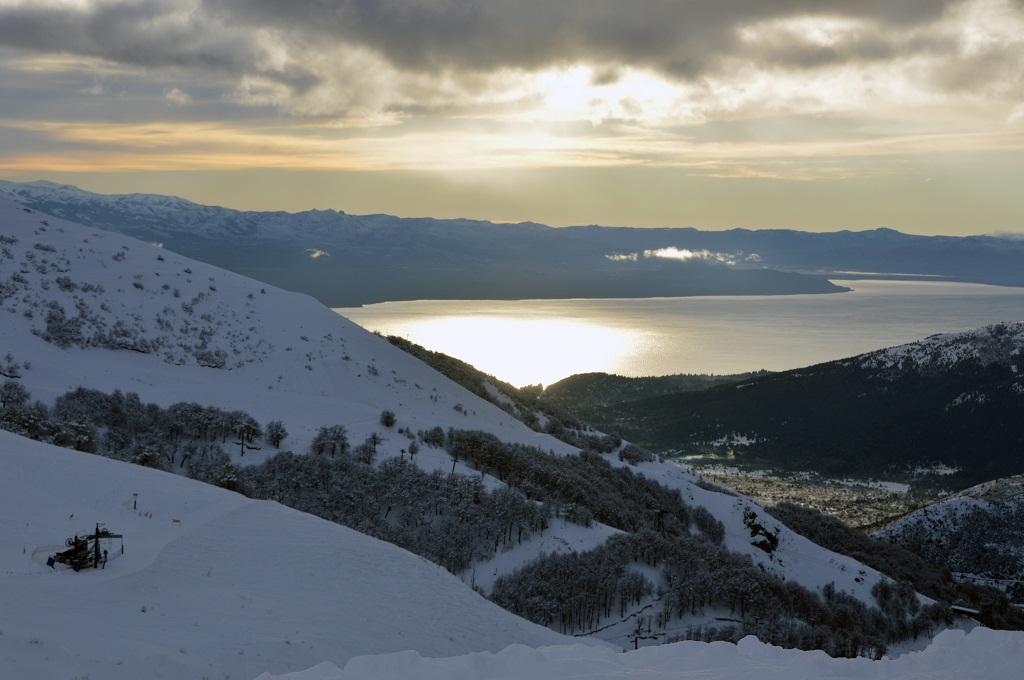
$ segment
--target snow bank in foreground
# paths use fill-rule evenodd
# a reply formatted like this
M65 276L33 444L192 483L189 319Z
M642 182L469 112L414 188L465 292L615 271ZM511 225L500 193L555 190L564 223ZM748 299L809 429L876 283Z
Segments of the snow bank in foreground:
M926 650L883 661L830 658L822 652L788 650L764 644L751 636L735 645L723 642L708 643L686 642L646 648L622 654L609 649L576 645L535 648L515 644L498 653L476 653L450 658L425 658L414 652L358 657L348 662L343 670L328 662L302 672L281 676L261 675L257 680L384 680L414 678L418 680L532 680L543 678L602 680L661 679L771 680L899 678L903 679L956 680L1017 677L1024 662L1024 633L978 628L968 634L958 631L943 631Z
M359 655L391 653L413 648L432 657L501 649L513 642L535 646L565 643L571 639L516 617L476 594L444 569L394 546L318 518L167 473L47 445L0 431L0 644L0 680L70 679L115 680L248 680L262 672L285 673L327 660L340 665ZM124 555L113 545L106 569L76 572L47 568L46 557L63 548L65 537L86 534L98 521L124 536Z

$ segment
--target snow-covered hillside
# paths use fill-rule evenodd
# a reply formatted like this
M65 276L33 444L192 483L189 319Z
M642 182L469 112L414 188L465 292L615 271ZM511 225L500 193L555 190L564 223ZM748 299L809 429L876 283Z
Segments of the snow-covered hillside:
M957 522L975 510L992 510L997 503L1003 502L1024 504L1024 474L1012 477L992 480L949 495L945 498L897 519L876 531L879 536L886 537L899 533L915 525L928 524L938 524L944 522Z
M991 325L966 331L933 335L920 341L872 352L855 358L864 368L885 370L896 369L904 370L911 369L928 372L947 370L967 361L975 362L981 366L996 364L1011 367L1014 373L1020 373L1024 368L1024 320ZM1024 383L1020 383L1022 392L1024 392Z
M109 392L116 389L138 392L143 400L162 405L186 400L246 411L262 422L282 418L290 431L287 447L304 452L318 427L343 423L355 442L379 430L379 413L389 409L397 415L397 426L417 430L438 426L485 430L507 440L568 452L572 447L532 431L501 410L445 378L412 357L304 295L286 292L120 235L66 222L0 199L0 357L10 354L23 382L35 398L47 401L80 385ZM391 434L380 447L384 457L408 445L404 437Z
M257 680L396 680L410 678L421 680L534 680L538 678L558 678L562 680L766 680L808 680L827 677L837 680L891 680L895 679L960 680L1017 677L1024 662L1020 633L979 629L966 634L960 631L943 631L926 650L883 661L834 659L817 652L786 650L761 643L749 636L737 644L685 642L623 653L605 649L577 646L563 646L532 649L516 645L497 653L477 653L451 658L428 659L414 653L353 658L344 668L328 662L299 673L284 675L262 674Z
M434 428L485 431L506 443L521 443L564 456L578 451L551 436L534 432L495 405L477 397L383 339L369 333L306 296L286 292L127 237L67 222L0 198L0 371L24 384L34 398L47 403L80 385L105 392L137 392L144 401L164 406L184 401L248 412L261 423L281 419L290 433L281 448L305 454L318 427L342 423L354 443L378 434L377 462L401 456L411 441L399 428L413 433ZM884 577L857 561L822 548L784 527L750 499L707 489L695 475L672 463L655 461L630 464L615 451L604 456L613 467L625 467L676 491L688 506L705 508L724 526L723 548L748 557L765 571L820 593L830 586L872 607L875 603L871 590ZM534 534L462 575L466 583L489 590L495 580L546 552L584 551L598 546L620 531L596 522L587 527L558 517L544 530ZM498 478L454 460L441 447L423 446L414 463L421 468L474 475L490 490L505 486ZM275 451L266 446L241 458L239 449L228 447L236 464L261 463ZM603 630L598 635L622 645L631 620ZM380 423L382 410L394 411L398 423L389 427ZM658 603L653 599L640 603L649 615Z
M48 678L206 678L249 679L263 672L287 673L327 660L340 665L356 655L414 650L428 656L445 656L483 650L498 651L514 642L532 645L561 644L566 638L511 615L470 590L443 569L398 548L324 520L167 473L39 443L0 430L0 571L0 677L13 679ZM97 521L124 537L124 555L112 545L106 568L80 572L46 567L47 556L64 549L65 538L90 532Z
M79 385L106 391L136 391L145 400L161 404L193 400L224 408L245 410L261 421L283 419L290 433L285 446L303 453L319 426L344 423L354 441L381 430L379 415L386 408L397 413L398 423L415 431L436 426L488 431L507 442L519 442L566 454L576 450L548 435L536 433L492 404L482 400L379 337L369 333L306 296L285 292L123 236L69 223L0 199L0 281L3 287L0 355L10 353L20 368L21 381L37 399L48 401ZM780 547L771 556L751 544L750 529L743 524L743 509L748 506L765 516L752 501L699 489L696 478L672 463L641 463L636 469L712 510L725 523L729 546L782 575L816 587L832 582L865 598L877 577L859 578L860 565L818 549L792 552L807 542L774 523L780 534ZM383 432L382 456L397 455L408 440ZM258 462L266 453L249 453L244 462ZM806 556L821 564L812 568L800 567ZM211 367L210 357L223 357L223 368ZM431 451L417 457L423 465L431 464ZM446 469L451 462L437 459L433 467ZM55 304L57 322L48 321ZM608 460L626 466L613 455Z
M791 580L817 591L830 584L868 604L875 604L870 590L882 577L877 571L851 558L825 549L789 529L770 515L758 504L745 496L722 493L705 488L698 484L699 478L689 470L670 462L651 462L630 466L636 471L680 491L684 500L694 505L706 507L725 527L724 546L731 551L748 556L763 569L785 580Z
M1024 602L1024 476L997 479L961 491L906 515L879 529L876 535L906 548L937 564L945 566L952 570L960 580L991 586L1008 593L1013 601Z

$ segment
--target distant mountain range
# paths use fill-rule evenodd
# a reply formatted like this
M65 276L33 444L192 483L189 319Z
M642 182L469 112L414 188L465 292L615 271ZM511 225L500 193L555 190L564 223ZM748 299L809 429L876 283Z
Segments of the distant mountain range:
M686 453L730 453L740 462L835 474L883 474L888 471L904 474L918 467L940 464L958 470L947 478L950 484L964 485L1024 471L1024 321L994 325L968 332L932 336L922 341L795 370L769 374L706 389L596 405L592 399L584 399L586 417L602 429L616 431L639 444L659 451L674 450Z
M0 193L41 212L161 244L174 251L285 288L310 294L329 306L350 306L388 300L429 299L496 299L629 297L752 294L826 293L846 290L828 281L827 276L923 276L1008 285L1024 285L1024 240L988 236L932 237L910 235L887 229L814 233L786 230L749 230L705 231L689 228L655 229L587 226L556 228L534 223L505 224L461 219L400 218L387 215L355 216L329 209L295 213L242 211L196 204L180 198L145 194L103 195L45 181L18 183L0 181Z

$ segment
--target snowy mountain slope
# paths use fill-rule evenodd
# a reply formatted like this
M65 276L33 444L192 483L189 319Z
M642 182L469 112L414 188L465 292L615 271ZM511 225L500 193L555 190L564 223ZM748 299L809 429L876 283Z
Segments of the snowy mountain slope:
M262 422L283 418L290 433L285 446L303 452L319 426L343 423L356 443L377 430L384 436L382 455L397 455L408 443L403 436L383 430L378 421L382 409L395 411L399 425L414 431L438 426L486 430L503 439L566 452L572 448L548 436L535 433L504 412L433 371L419 361L303 295L286 292L132 239L45 216L0 198L0 356L10 354L21 368L21 380L37 399L48 401L80 385L109 392L116 389L138 392L143 400L163 405L189 400L248 412Z
M698 484L699 478L687 469L672 462L648 462L635 465L615 461L673 489L678 489L684 500L692 505L705 507L724 525L725 533L723 545L732 552L748 556L763 569L785 580L792 580L818 592L828 584L870 605L875 603L871 590L883 577L879 572L851 558L823 548L793 531L767 513L759 504L746 497L705 489Z
M262 423L282 419L290 433L283 447L303 454L318 427L344 423L353 443L375 433L385 438L378 448L378 460L401 455L410 440L396 431L399 426L415 431L434 427L483 430L506 442L519 442L568 456L577 450L549 436L532 431L500 409L456 385L411 356L333 313L308 297L285 292L131 239L48 217L0 199L0 359L0 368L23 383L36 398L47 402L79 385L104 391L137 391L144 401L165 405L184 400L246 411ZM650 462L630 467L680 493L685 503L706 508L724 524L726 548L752 558L767 571L820 592L828 584L872 605L870 590L882 576L854 561L821 548L785 528L748 499L702 489L695 477L672 463ZM482 586L543 551L582 550L601 544L614 531L595 523L589 529L557 521L531 543L497 556L491 564L477 565ZM451 459L443 449L424 446L415 461L419 467L481 476L487 488L498 488L503 482ZM242 458L231 448L236 463L260 462L274 451L267 446ZM380 415L385 408L398 414L396 428L381 426ZM612 465L629 466L614 453L605 456Z
M831 584L871 605L874 601L870 591L879 578L878 573L854 560L825 550L792 531L765 512L761 506L746 497L719 493L700 486L698 477L675 463L655 460L634 464L620 458L619 452L630 444L621 443L604 458L613 465L628 468L679 492L688 503L706 508L725 525L726 548L737 553L747 555L763 568L785 579L794 580L816 590ZM550 531L489 560L463 575L463 579L489 593L496 577L514 570L541 553L562 552L570 548L579 551L591 549L617 531L596 523L588 528L561 522L552 527ZM506 405L518 413L548 418L544 413L526 403L530 400L512 385L496 385L493 378L452 357L429 351L399 338L389 338L394 344L421 358L470 389L496 403ZM760 522L779 542L770 553L754 544L764 544L764 535L751 535L751 525ZM598 441L603 437L602 432L585 432Z
M684 642L622 653L611 650L576 646L565 646L530 649L516 644L496 654L478 653L452 658L426 659L412 652L354 659L342 668L330 662L290 675L260 675L258 680L396 680L415 677L420 680L533 680L537 678L557 678L565 680L759 680L807 680L826 677L838 680L956 680L1016 677L1024 660L1021 633L978 629L967 634L951 630L940 634L925 650L882 661L834 659L817 652L785 650L758 642L754 637L746 637L739 644Z
M872 352L849 361L869 369L904 370L912 369L923 372L936 372L950 370L965 362L969 362L985 367L995 364L1009 367L1018 375L1024 364L1024 320L992 325L961 332L932 335L923 340ZM1017 382L1018 390L1024 393L1024 382Z
M948 567L961 580L995 587L1005 592L1016 602L1024 601L1024 476L1018 476L993 480L964 490L906 515L879 529L876 536L898 544L937 564Z
M938 501L895 520L879 529L877 533L882 534L890 530L897 530L912 523L921 517L942 514L946 514L951 517L965 514L976 508L990 508L994 503L1004 500L1014 500L1024 497L1024 474L1011 477L996 479L953 493Z
M871 590L879 581L887 579L882 574L852 558L824 548L795 532L773 517L758 503L747 497L705 488L698 476L688 469L671 461L657 460L633 463L620 459L616 451L602 456L608 463L657 482L667 488L678 491L683 502L692 507L703 507L722 524L724 531L722 545L731 552L748 557L763 570L785 580L793 581L820 593L827 585L849 595L869 606L877 604ZM464 581L489 593L496 578L516 570L543 553L590 550L620 532L597 522L587 528L556 519L548 530L476 566L462 575ZM493 485L502 483L485 474ZM598 637L611 640L617 633ZM931 602L922 595L921 602Z
M763 571L785 581L791 581L820 594L829 589L851 596L869 608L879 605L872 590L882 581L892 583L886 576L852 558L830 551L794 532L768 514L761 506L747 498L701 488L699 478L676 464L664 462L650 462L633 465L619 461L615 455L607 455L607 460L680 492L682 500L689 505L706 509L721 522L724 530L722 546L731 553L746 556ZM462 575L462 580L494 596L496 579L528 564L543 553L590 550L618 532L598 523L586 528L556 520L549 531L473 567ZM665 609L663 598L673 587L659 567L637 561L626 570L643 575L654 585L654 592L622 611L605 616L591 626L573 631L574 635L587 634L622 648L633 646L632 635L638 622L656 619ZM658 622L652 635L640 645L657 644L675 636L686 636L696 629L728 626L736 622L735 613L727 607L708 606ZM932 600L918 594L918 603L929 604Z
M513 616L472 592L445 570L400 549L324 520L166 473L42 444L0 431L0 514L7 519L0 525L0 674L7 678L251 678L263 672L288 673L327 659L342 666L351 656L413 649L428 656L499 650L514 642L532 645L557 644L566 638ZM69 536L89 532L97 521L124 535L124 556L112 549L107 567L98 571L51 570L44 562ZM132 510L132 494L137 494L138 510Z

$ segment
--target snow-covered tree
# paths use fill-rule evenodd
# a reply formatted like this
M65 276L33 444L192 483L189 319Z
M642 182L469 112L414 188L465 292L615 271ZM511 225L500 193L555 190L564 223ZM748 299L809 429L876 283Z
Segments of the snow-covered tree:
M30 394L26 388L19 382L12 380L6 380L0 387L0 409L19 408L25 405L30 398Z
M267 423L266 428L266 438L269 443L276 448L280 447L283 440L287 437L288 433L284 426L283 422L279 420L275 420Z
M349 444L346 428L341 424L337 425L321 427L313 441L311 447L313 453L320 454L328 454L331 456L348 454L349 448Z

